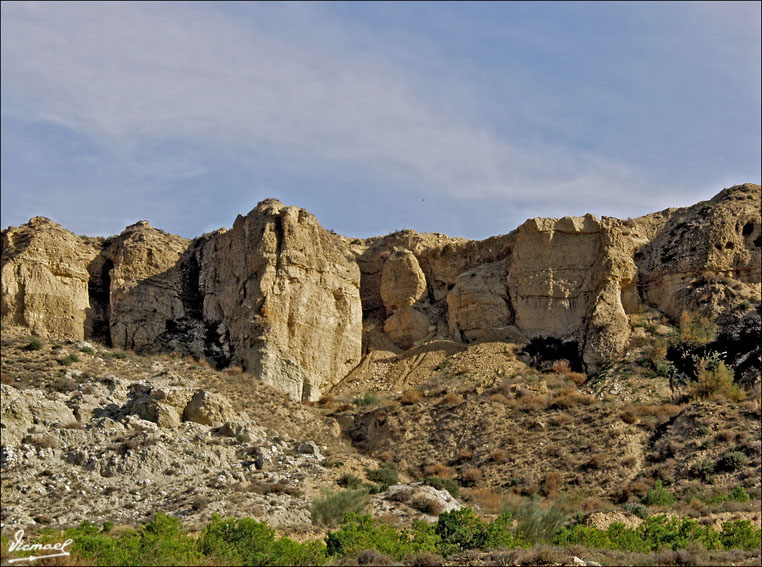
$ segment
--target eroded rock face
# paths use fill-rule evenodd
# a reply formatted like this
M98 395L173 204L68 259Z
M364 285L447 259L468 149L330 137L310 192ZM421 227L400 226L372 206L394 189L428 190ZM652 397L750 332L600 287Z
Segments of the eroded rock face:
M307 211L272 200L264 201L227 231L223 229L191 241L162 232L141 221L108 241L78 237L47 219L35 218L25 226L3 230L2 324L28 326L33 333L74 338L93 337L118 347L144 351L177 351L211 360L220 368L234 363L297 400L314 400L344 378L360 360L362 345L384 344L385 349L408 349L429 338L449 338L463 342L515 340L549 337L575 343L589 371L624 353L631 333L627 316L646 305L659 309L676 321L685 310L720 316L746 303L760 302L760 253L762 245L759 186L749 184L724 190L711 200L685 209L671 209L627 221L589 216L558 219L532 218L510 234L477 241L404 231L363 241L330 234ZM164 416L168 424L177 422L174 416Z
M6 228L2 233L2 325L18 325L28 327L30 332L42 337L52 336L82 339L85 334L85 322L89 305L88 283L89 279L88 265L100 252L99 246L68 231L59 225L43 217L35 217L23 226Z
M108 249L106 257L113 267L110 271L110 338L114 346L139 351L152 350L161 334L167 329L168 321L179 320L187 314L182 298L181 272L177 262L188 246L188 241L176 235L171 235L151 227L146 221L141 221L125 229Z
M343 378L359 361L361 350L362 309L359 294L360 278L359 269L339 239L322 228L315 217L297 207L287 207L274 199L261 202L247 217L239 217L231 230L210 239L202 248L200 286L203 296L203 316L207 324L216 326L218 334L228 336L236 359L248 371L296 399L311 400L319 398L320 392Z

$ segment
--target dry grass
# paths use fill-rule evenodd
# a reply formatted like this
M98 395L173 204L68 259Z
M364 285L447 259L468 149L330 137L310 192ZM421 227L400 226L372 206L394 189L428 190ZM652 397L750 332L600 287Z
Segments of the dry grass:
M492 451L490 455L490 460L494 462L499 464L504 463L508 460L506 451L498 448Z
M463 403L463 398L459 393L450 392L445 395L440 402L440 404L451 407Z
M558 471L550 471L545 474L542 484L542 491L545 496L551 497L556 495L563 484L564 477L562 473Z
M408 405L416 404L422 401L424 398L423 394L418 390L409 390L404 393L400 400L401 404Z
M425 466L423 471L426 476L432 476L442 478L451 479L454 474L454 469L441 462L439 462L432 465Z
M479 507L483 513L496 515L500 513L503 505L504 497L501 491L495 488L483 487L470 489L467 493Z

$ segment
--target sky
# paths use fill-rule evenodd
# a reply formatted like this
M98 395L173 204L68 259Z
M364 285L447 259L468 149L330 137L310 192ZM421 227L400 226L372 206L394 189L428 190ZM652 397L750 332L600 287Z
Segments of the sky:
M78 234L108 236L139 220L188 238L226 226L268 197L307 209L329 230L361 238L408 228L476 239L509 232L530 217L592 214L625 218L708 199L725 187L746 182L761 183L761 18L759 2L641 3L444 2L288 3L54 3L1 2L1 226L24 224L31 216L47 216Z

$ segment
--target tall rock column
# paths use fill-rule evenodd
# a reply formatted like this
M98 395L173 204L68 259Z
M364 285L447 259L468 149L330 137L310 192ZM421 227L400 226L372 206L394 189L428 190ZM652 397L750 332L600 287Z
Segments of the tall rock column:
M213 236L201 248L199 281L203 297L203 316L207 324L215 326L219 335L229 336L234 360L263 381L299 400L315 400L325 390L339 381L357 364L361 356L362 312L359 289L360 273L354 259L338 238L321 227L316 218L302 209L286 206L278 201L270 199L261 203L245 217L239 216L231 230Z

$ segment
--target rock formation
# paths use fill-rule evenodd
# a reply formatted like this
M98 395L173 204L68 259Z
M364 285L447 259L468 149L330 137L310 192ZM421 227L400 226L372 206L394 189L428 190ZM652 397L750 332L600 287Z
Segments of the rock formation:
M742 303L760 301L762 229L759 186L748 184L725 189L711 200L683 209L671 209L627 221L591 216L530 220L509 234L478 241L405 231L367 240L351 240L326 231L309 212L271 200L263 201L245 217L239 216L231 230L221 230L189 241L153 228L143 220L112 239L80 238L47 219L35 218L22 227L9 227L2 232L2 324L21 325L38 335L96 339L116 347L141 351L171 350L209 359L218 367L234 364L299 400L313 400L347 375L379 336L392 348L408 349L430 338L448 338L459 342L498 341L522 342L542 336L574 343L588 370L595 370L623 353L630 335L628 315L649 304L676 320L685 309L719 316Z

